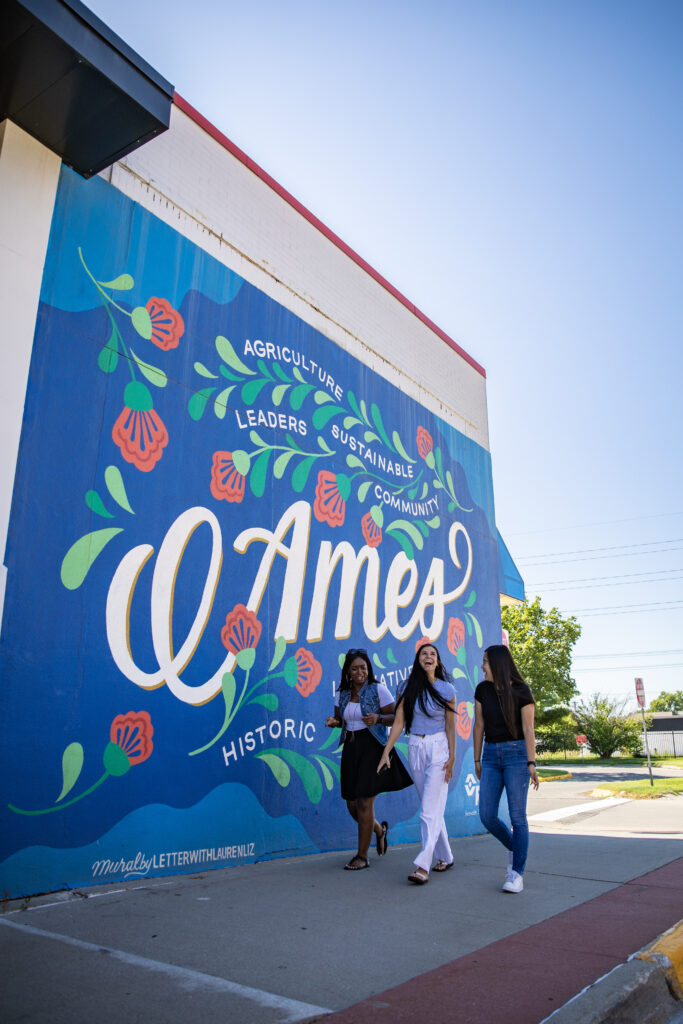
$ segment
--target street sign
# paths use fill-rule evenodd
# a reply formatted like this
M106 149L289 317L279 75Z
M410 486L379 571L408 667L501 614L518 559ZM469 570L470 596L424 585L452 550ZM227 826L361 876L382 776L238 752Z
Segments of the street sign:
M635 684L636 696L639 707L644 708L645 704L645 697L644 686L642 678L635 678Z
M587 739L586 735L581 734L583 735L576 735L576 741L578 746L582 746L586 744L587 743Z

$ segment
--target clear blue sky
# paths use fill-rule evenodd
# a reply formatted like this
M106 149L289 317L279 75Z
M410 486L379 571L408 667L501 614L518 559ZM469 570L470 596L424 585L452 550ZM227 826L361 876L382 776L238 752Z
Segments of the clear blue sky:
M683 344L683 127L683 4L678 0L423 0L422 4L366 0L225 3L220 0L90 0L89 6L201 112L486 367L498 525L533 595L578 617L584 632L575 650L574 675L582 692L633 698L633 677L643 676L648 699L663 690L683 689Z

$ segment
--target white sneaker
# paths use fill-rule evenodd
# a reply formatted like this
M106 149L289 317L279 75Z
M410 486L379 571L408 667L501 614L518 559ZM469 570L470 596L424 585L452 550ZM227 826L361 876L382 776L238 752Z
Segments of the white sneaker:
M512 870L510 870L502 887L502 891L510 893L519 893L523 891L523 876Z

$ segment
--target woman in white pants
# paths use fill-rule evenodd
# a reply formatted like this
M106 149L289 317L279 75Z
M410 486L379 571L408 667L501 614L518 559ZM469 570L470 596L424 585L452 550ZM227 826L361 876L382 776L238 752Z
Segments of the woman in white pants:
M420 810L422 849L414 861L415 869L407 878L415 884L426 884L435 857L434 871L443 872L452 866L453 858L444 821L444 812L455 760L455 731L456 695L436 647L427 641L419 647L410 675L397 701L394 721L377 770L381 772L389 766L389 755L404 728L409 735L409 760L412 777L421 800Z

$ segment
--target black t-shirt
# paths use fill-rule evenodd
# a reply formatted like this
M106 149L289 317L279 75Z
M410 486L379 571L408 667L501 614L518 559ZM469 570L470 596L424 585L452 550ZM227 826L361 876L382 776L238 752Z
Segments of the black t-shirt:
M511 734L505 722L498 697L493 683L489 681L482 681L475 689L475 700L481 702L484 721L484 736L487 743L496 743L513 741L515 737ZM515 720L518 732L517 739L523 739L521 712L522 707L535 703L529 686L524 683L515 683L511 686L515 707Z

